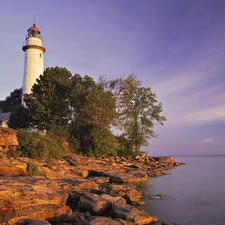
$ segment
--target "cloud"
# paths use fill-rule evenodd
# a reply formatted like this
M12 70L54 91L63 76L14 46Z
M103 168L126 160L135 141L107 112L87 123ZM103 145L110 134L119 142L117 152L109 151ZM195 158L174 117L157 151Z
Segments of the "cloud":
M221 106L216 106L214 107L201 110L199 110L187 116L187 120L191 122L216 122L218 121L225 122L225 106L223 105Z
M208 138L200 141L200 143L209 143L214 142L219 140L223 140L222 139L221 137L210 137L212 138Z
M224 81L218 82L219 74L215 71L208 71L208 67L198 67L194 63L192 69L188 70L182 68L174 73L173 77L170 76L162 81L158 81L152 88L154 92L156 92L158 98L163 104L163 114L167 117L168 121L167 124L176 125L184 125L188 126L190 125L202 123L218 122L225 122L225 105L223 104L225 99L224 89L225 85Z

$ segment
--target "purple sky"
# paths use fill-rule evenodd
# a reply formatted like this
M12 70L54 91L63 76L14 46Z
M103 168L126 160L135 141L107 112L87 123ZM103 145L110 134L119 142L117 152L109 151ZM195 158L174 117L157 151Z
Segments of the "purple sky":
M150 145L145 149L150 155L189 154L225 154L225 17L225 0L219 0L69 0L41 0L37 1L29 0L2 0L0 4L0 20L1 32L0 41L1 45L0 66L1 85L0 90L0 100L4 100L13 90L22 86L23 75L24 53L21 48L28 28L35 22L42 31L43 38L46 49L45 58L45 68L55 66L65 67L73 73L78 73L82 76L86 74L96 79L101 74L105 74L112 79L123 75L127 76L133 72L137 74L139 79L143 81L143 85L151 87L163 105L163 113L168 120L163 127L157 125L155 129L160 138L150 140Z

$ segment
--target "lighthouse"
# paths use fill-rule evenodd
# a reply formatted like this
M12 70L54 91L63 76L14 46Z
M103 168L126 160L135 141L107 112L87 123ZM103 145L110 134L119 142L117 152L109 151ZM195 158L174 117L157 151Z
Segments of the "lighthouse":
M37 78L42 74L43 74L44 66L44 58L45 48L43 47L43 43L41 34L41 30L35 25L37 24L33 24L33 26L28 29L27 32L26 36L26 40L23 45L22 49L25 53L24 70L23 84L22 101L22 105L26 106L25 105L23 98L24 94L30 94L31 92L32 87L35 83Z

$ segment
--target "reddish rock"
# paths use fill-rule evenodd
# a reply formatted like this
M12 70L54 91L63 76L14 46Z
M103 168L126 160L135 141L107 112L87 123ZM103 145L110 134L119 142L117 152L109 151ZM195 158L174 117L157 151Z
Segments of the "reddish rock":
M87 193L83 195L80 198L78 205L78 207L84 210L90 211L92 213L98 215L106 215L111 209L111 202L103 198L102 197L92 193Z
M7 151L12 150L16 150L18 145L17 132L18 131L12 130L14 129L0 127L0 152L6 153Z
M137 191L135 186L126 183L143 181L152 176L163 175L163 171L169 167L165 165L159 165L159 163L148 157L121 157L89 158L76 155L69 156L64 160L49 159L43 160L37 160L20 157L7 159L3 154L0 160L0 225L13 225L22 219L42 220L46 219L64 221L70 225L72 221L77 224L88 224L89 220L94 219L94 216L89 214L102 215L111 215L111 210L114 216L119 218L113 220L125 225L132 224L146 224L150 221L155 222L157 218L149 216L144 211L125 204L125 197L128 203L137 204L141 204L141 193ZM43 176L26 176L27 168L32 163ZM73 213L68 205L75 209L79 206L86 211L85 213L77 211ZM112 182L117 181L122 182L125 184L104 184L110 181Z
M19 221L18 220L17 225L51 225L48 221L40 220L35 220L27 219L23 219Z
M118 203L115 203L112 209L112 213L113 217L117 217L127 221L133 223L137 225L142 225L151 223L159 221L157 217L151 216L148 215L144 210L137 208L134 207L130 205L122 205Z
M104 176L108 176L110 180L110 182L115 182L128 183L132 183L145 181L149 179L147 172L139 171L140 172L136 172L130 171L132 172L128 173L124 171L120 171L114 170L116 171L109 170L111 171L102 171L100 174Z
M133 203L137 202L135 203L139 202L142 197L142 192L138 191L135 189L127 191L126 190L125 196L124 196L127 201L127 203Z
M0 220L0 224L3 225L13 225L18 221L22 220L23 219L45 220L46 219L54 221L59 221L64 217L68 216L72 214L72 211L70 207L63 205L64 206L56 205L41 205L43 206L33 207L24 207L24 208L20 210L18 209L12 214L8 217L7 218L3 218Z
M115 203L126 204L126 200L122 197L121 196L113 197L111 195L105 194L100 195L102 198L112 203L113 206Z
M109 183L109 177L97 177L94 179L97 184Z
M110 218L104 217L99 217L97 218L96 218L90 221L89 225L121 225L123 224L118 221L114 220Z
M107 186L110 190L117 192L122 191L135 189L135 185L127 184L111 184Z
M11 158L11 159L5 157L0 159L0 175L15 176L25 175L26 174L27 164L20 161L16 159Z
M84 182L80 182L74 185L73 189L75 190L84 189L92 189L99 190L98 184L96 182L92 181L86 181Z

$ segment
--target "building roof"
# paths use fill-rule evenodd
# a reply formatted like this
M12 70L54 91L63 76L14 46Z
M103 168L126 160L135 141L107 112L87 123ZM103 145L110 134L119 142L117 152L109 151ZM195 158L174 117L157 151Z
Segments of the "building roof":
M6 112L8 113L0 113L0 121L3 121L9 119L11 112Z
M40 32L41 32L39 28L37 27L35 23L34 22L33 26L28 29L28 31L31 30L36 30Z

